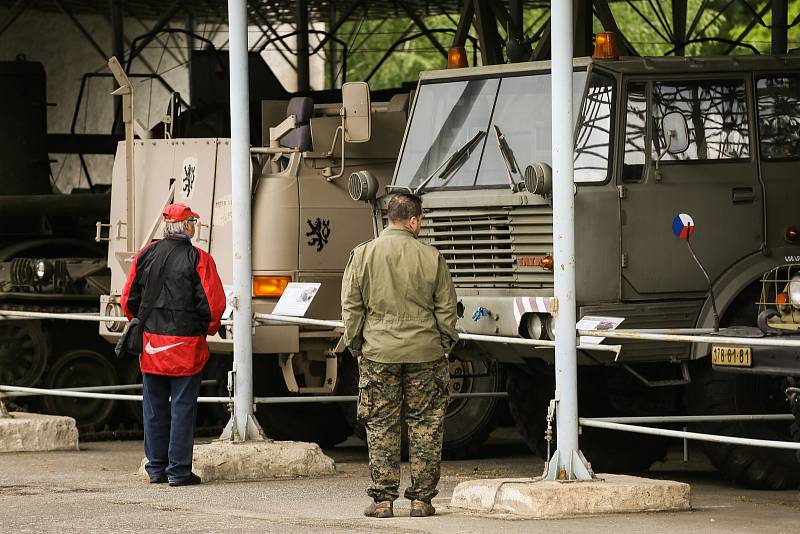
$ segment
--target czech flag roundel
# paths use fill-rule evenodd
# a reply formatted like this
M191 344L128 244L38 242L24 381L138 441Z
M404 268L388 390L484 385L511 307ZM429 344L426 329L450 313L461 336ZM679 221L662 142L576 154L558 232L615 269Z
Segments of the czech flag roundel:
M691 216L682 212L674 218L672 225L672 230L676 237L687 239L695 230L695 225Z

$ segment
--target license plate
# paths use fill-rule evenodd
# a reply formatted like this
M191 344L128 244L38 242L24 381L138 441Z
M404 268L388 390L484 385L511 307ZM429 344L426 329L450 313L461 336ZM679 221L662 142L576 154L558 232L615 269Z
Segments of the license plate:
M751 347L722 346L712 346L712 364L722 366L752 367L752 362Z

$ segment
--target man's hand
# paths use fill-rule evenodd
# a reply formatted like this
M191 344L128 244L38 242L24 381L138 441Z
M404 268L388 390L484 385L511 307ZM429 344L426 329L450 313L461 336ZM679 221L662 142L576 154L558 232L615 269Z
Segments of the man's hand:
M447 360L449 359L449 353L444 353L444 359Z

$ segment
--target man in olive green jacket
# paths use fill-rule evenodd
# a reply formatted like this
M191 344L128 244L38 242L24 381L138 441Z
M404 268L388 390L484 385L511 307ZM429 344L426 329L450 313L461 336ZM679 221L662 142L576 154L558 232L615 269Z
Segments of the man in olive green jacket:
M358 246L352 252L344 274L342 290L342 307L346 344L359 361L359 389L358 418L366 426L372 483L367 492L375 501L365 510L365 515L373 517L393 517L393 503L399 496L402 412L407 422L412 486L405 491L405 497L411 500L411 515L417 517L435 514L431 500L438 492L444 417L449 400L449 367L447 356L458 340L456 328L456 294L446 262L436 249L416 239L421 228L422 210L420 198L409 194L394 194L388 205L389 225L378 238Z

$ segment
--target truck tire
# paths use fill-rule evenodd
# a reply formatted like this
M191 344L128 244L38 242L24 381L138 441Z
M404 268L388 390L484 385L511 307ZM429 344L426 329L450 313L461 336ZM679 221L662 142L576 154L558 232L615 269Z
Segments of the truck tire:
M669 443L666 439L638 434L589 428L583 428L579 440L579 447L596 473L631 473L645 471L655 462L665 457ZM518 367L508 373L507 387L509 396L509 407L517 429L531 450L548 460L545 437L546 417L549 402L554 396L554 379L552 374L530 374L527 369ZM630 413L620 413L610 401L604 370L593 370L588 371L581 370L579 376L579 414L588 417L634 415ZM552 424L553 440L551 444L551 454L557 448L556 421Z
M474 398L452 398L445 417L445 428L442 454L445 459L454 460L472 458L478 455L483 445L497 425L498 417L502 400L495 397L478 397ZM452 362L451 367L451 392L456 393L478 393L501 392L506 381L503 366L490 362ZM461 379L461 375L481 375L485 372L487 376L477 376ZM460 386L456 392L456 386Z
M48 389L58 389L89 386L105 386L117 384L117 371L107 358L98 352L90 349L78 349L64 353L57 357L45 378L45 384ZM78 427L100 430L109 422L117 404L116 400L66 397L46 396L43 402L49 414L67 416L74 418Z
M445 417L445 428L442 452L443 459L451 460L472 458L480 454L480 449L496 426L502 399L489 397L482 398L453 399ZM459 375L483 374L483 363L459 362L451 364L452 379L450 388L459 392L500 392L505 381L505 374L502 366L488 364L488 373L484 376L460 379ZM351 395L358 395L358 369L354 359L345 354L349 361L341 369L344 394ZM366 442L366 431L363 425L356 421L356 403L346 403L341 406L355 435ZM403 446L403 456L407 457L407 432L404 425L402 434Z
M346 440L352 433L352 428L347 422L340 408L334 403L303 403L301 404L259 404L255 415L266 435L271 439L280 440L314 442L325 448L332 447ZM277 357L256 357L253 362L254 396L291 396L285 387Z
M779 413L786 410L785 398L781 390L779 377L755 376L714 371L708 357L699 363L693 373L692 383L687 389L687 406L690 414L695 415ZM796 489L800 483L800 461L794 451L702 442L702 447L711 462L729 481L755 489L769 490ZM709 422L691 425L690 430L705 433L784 441L792 440L790 425L783 422Z
M48 362L48 345L47 338L41 327L39 321L5 321L0 324L0 384L27 387L37 386L44 372Z
M539 454L543 459L546 455L546 443L544 435L546 427L546 417L549 400L552 396L552 390L545 379L533 376L520 366L507 367L507 380L508 404L510 413L517 430L532 452Z

